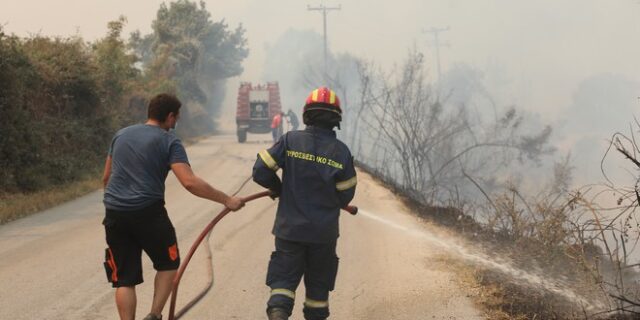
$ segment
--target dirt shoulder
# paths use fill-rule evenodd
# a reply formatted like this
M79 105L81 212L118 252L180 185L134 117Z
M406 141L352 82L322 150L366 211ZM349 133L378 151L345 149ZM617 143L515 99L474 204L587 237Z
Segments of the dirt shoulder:
M401 196L402 192L374 176L377 182L396 192L401 202L409 208L411 213L428 226L438 238L431 237L430 242L438 243L444 250L437 260L454 273L457 284L465 290L478 308L490 319L592 319L596 313L603 320L601 312L606 309L605 300L592 275L562 247L553 248L554 252L544 251L549 249L531 242L517 242L504 235L486 229L459 210L453 208L433 207L422 205L407 197ZM622 316L615 315L605 319L628 319Z

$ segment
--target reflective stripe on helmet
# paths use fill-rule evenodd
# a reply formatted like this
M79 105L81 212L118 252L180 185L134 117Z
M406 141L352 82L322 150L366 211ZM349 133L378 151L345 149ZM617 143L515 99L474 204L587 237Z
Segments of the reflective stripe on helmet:
M307 111L316 110L320 110L332 112L337 114L341 116L341 112L338 110L334 109L330 109L326 107L318 106L316 107L308 107L304 109L305 113Z
M325 104L335 109L340 113L342 112L340 108L340 101L338 97L335 92L326 87L322 87L312 91L308 97L305 104L305 109L312 104Z

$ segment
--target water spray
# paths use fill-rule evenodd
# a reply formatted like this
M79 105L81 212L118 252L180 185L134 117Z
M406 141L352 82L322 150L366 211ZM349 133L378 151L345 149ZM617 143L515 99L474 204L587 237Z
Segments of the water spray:
M528 285L541 288L564 297L588 310L602 310L605 306L600 303L596 303L585 298L577 294L567 286L557 281L550 281L539 275L515 267L508 262L500 261L480 253L472 253L466 248L458 244L449 242L427 231L402 225L360 208L359 215L376 221L413 237L419 238L439 247L456 256L476 264L482 265L491 269L498 271L515 279L524 281Z

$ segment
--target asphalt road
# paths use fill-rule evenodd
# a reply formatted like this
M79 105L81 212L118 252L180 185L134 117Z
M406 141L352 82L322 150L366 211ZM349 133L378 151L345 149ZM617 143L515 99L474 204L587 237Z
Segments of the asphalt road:
M117 319L112 289L108 283L102 265L105 242L101 221L104 213L101 189L78 199L0 227L0 319L66 319ZM435 258L443 254L438 247L362 215L354 216L344 213L341 218L341 236L338 243L338 254L341 259L336 289L330 296L332 319L358 319L377 320L400 319L483 319L480 312L455 281L455 274ZM250 203L241 211L229 214L216 228L210 240L215 270L215 285L211 292L182 319L265 319L265 303L270 290L264 284L268 259L274 246L271 230L277 202L263 198ZM217 188L229 193L236 191L249 176L258 151L268 146L267 136L250 136L248 143L238 144L232 134L207 138L187 149L194 171ZM166 197L167 208L177 230L180 249L184 255L205 225L221 210L221 206L193 196L181 187L171 173L167 181ZM359 172L359 180L354 203L367 212L398 224L426 230L433 228L414 218L395 196L364 173ZM194 257L181 283L178 301L178 307L199 292L207 280L205 251L200 248ZM145 282L138 287L138 318L142 318L148 311L152 294L153 271L149 260L145 257ZM262 190L250 181L238 195L248 195ZM291 319L303 319L299 300ZM297 297L304 297L304 285L297 292Z

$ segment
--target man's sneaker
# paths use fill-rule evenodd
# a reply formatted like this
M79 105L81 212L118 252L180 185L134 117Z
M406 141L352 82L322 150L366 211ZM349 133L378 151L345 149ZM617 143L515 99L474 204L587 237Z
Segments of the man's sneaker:
M150 313L151 314L149 314L142 320L162 320L162 316L159 316L159 317L155 315Z
M287 311L281 308L271 308L267 311L268 319L269 320L288 320L289 315Z

